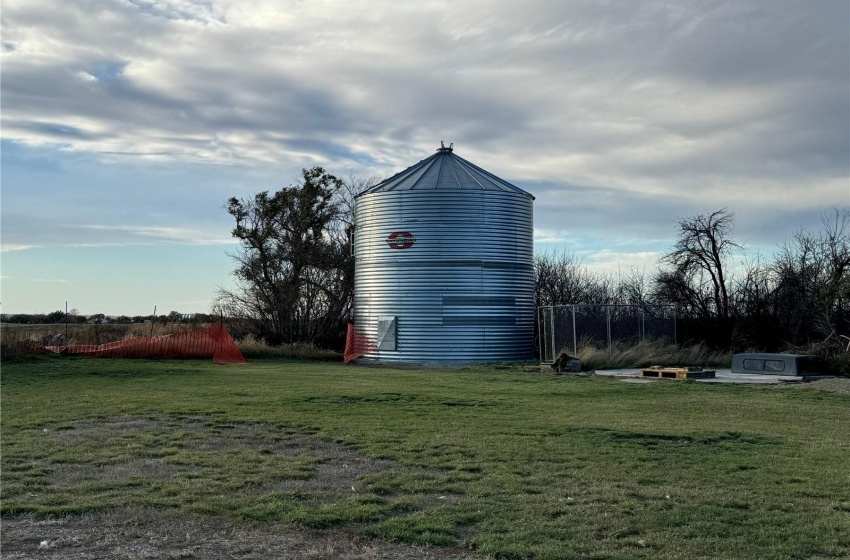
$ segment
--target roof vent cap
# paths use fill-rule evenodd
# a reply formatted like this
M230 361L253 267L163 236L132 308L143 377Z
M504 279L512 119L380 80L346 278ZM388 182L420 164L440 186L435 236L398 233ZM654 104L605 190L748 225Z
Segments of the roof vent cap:
M438 154L439 153L449 153L453 152L453 143L450 143L448 147L446 147L444 141L441 140L441 148L437 149Z

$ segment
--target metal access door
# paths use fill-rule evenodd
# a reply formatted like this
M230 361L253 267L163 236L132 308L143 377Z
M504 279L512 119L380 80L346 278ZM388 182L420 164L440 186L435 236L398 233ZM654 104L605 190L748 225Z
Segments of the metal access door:
M393 351L397 350L397 325L398 321L396 316L381 316L378 318L377 351Z

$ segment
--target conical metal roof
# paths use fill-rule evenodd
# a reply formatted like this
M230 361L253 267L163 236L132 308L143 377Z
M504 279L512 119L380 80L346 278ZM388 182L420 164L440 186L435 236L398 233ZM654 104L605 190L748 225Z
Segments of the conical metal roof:
M452 146L441 146L435 154L372 187L366 189L357 195L358 197L367 194L383 192L412 190L423 191L436 189L447 190L468 190L514 192L525 195L533 199L533 195L454 154Z

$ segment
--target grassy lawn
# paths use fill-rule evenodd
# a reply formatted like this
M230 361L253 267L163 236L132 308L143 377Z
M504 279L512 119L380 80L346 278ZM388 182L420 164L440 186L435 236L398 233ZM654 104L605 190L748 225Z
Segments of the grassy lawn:
M481 554L507 558L850 558L850 396L820 390L672 382L630 384L615 380L531 373L509 366L454 369L398 369L355 367L332 363L259 360L238 368L197 361L139 361L53 357L2 364L2 515L6 517L30 513L38 516L67 515L130 506L162 509L189 516L223 516L245 521L320 527L354 526L364 535L392 541L466 547Z

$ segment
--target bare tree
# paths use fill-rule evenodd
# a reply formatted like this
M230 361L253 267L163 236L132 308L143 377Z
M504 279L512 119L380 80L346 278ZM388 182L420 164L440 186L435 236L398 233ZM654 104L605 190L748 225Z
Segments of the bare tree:
M662 268L656 278L656 293L660 299L677 304L687 312L701 317L728 320L730 315L730 299L725 265L731 251L742 247L731 239L735 216L724 208L714 212L681 219L677 222L679 231L673 250L661 258Z
M591 304L600 305L612 304L639 305L651 303L653 298L647 276L635 267L624 274L595 273L582 264L573 253L548 251L535 254L534 266L535 276L535 294L537 305Z
M840 334L849 334L850 324L850 211L836 209L831 216L824 214L821 219L822 227L818 234L800 229L780 247L771 269L774 276L774 297L778 319L782 324L789 344L803 344L816 340L824 341L836 338Z
M776 308L774 304L774 284L772 272L769 263L766 263L760 254L745 262L742 269L730 283L730 302L733 327L730 346L737 350L755 349L768 350L776 349L781 337L780 327L776 319Z
M542 252L536 254L534 261L535 283L535 294L537 305L561 305L577 303L598 304L612 303L615 290L614 281L610 276L592 273L577 260L574 254L566 252Z
M635 268L631 268L628 272L622 275L618 275L616 283L615 302L620 304L645 306L654 302L650 281L645 272Z

